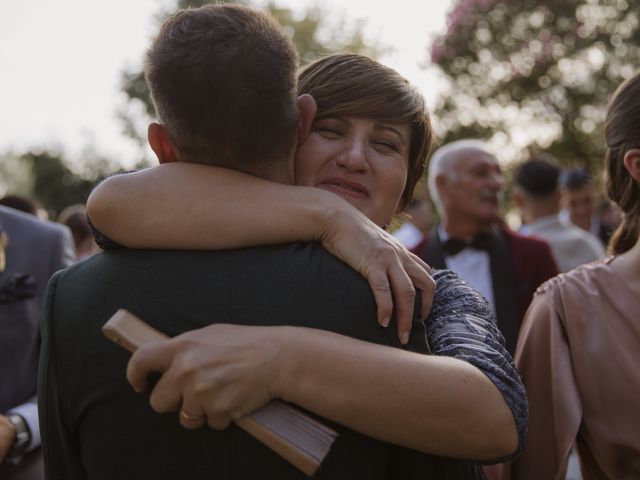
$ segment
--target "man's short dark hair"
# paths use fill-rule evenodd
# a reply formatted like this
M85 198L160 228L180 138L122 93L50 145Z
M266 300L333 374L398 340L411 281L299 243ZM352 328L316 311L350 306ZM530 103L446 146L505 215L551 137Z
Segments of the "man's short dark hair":
M291 40L277 22L269 15L243 6L220 4L178 11L165 21L147 53L145 65L145 75L159 119L166 127L179 160L198 163L208 163L240 169L244 166L255 166L256 162L276 160L289 153L295 145L295 131L297 123L296 76L298 57Z
M29 214L37 216L38 212L38 205L32 200L26 197L18 195L6 195L0 199L0 205L3 205L7 207L22 211Z
M558 181L561 169L556 164L554 158L548 155L539 155L532 158L520 166L517 170L514 176L514 183L525 191L529 195L538 198L548 197L556 192L558 188Z
M571 191L579 190L580 189L591 184L591 177L585 169L581 168L571 168L566 170L561 174L559 182L561 187Z

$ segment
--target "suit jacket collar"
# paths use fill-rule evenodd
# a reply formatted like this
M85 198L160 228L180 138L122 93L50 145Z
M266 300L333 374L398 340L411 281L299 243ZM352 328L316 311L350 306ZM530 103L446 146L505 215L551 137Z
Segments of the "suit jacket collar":
M495 228L492 233L492 240L489 252L491 274L497 322L500 330L504 335L507 349L513 356L515 349L519 327L518 310L518 287L514 269L514 264L512 256L501 230Z
M447 267L444 258L444 254L442 249L442 245L438 234L436 233L431 236L426 244L423 257L427 264L433 268L442 269L446 269Z
M505 339L507 350L514 355L519 325L518 312L518 288L514 270L512 256L502 232L499 228L493 228L491 234L491 245L489 250L490 266L497 324ZM423 257L426 262L433 268L443 269L447 268L441 242L438 234L434 233L427 242Z

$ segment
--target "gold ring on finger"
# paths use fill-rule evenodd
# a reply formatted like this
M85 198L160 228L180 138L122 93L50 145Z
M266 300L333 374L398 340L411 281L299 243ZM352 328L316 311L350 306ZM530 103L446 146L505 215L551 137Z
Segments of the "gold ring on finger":
M196 416L191 415L182 409L181 409L179 413L180 417L185 420L191 422L196 422L202 420L204 417L204 415Z

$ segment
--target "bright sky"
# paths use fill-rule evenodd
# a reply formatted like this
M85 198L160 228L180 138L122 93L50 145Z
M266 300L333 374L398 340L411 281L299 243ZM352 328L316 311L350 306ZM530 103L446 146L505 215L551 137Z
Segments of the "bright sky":
M125 104L125 96L120 90L120 74L124 67L140 65L143 53L157 28L154 15L167 0L0 0L0 154L10 150L18 153L29 149L50 148L61 150L71 159L81 160L83 151L92 150L130 166L141 157L138 147L122 133L122 125L117 116L118 108ZM335 15L345 13L350 18L367 20L367 38L377 39L395 49L382 62L393 67L421 88L429 103L433 105L437 92L434 76L420 67L425 61L428 46L433 35L443 31L451 0L432 0L423 3L412 0L348 0L323 0L322 6ZM315 2L307 0L276 0L277 4L297 9Z

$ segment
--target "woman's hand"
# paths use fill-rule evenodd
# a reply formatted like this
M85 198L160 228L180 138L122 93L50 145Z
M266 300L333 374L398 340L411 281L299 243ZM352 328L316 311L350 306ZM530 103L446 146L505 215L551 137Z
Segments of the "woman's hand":
M394 237L379 227L354 208L346 208L332 213L325 225L325 230L320 240L325 248L354 269L368 280L376 300L378 322L384 326L388 326L395 302L398 325L398 332L401 343L407 344L411 327L416 289L421 291L421 318L427 318L435 291L435 282L430 275L431 268L417 256L410 252Z
M16 429L14 425L10 422L7 416L0 414L0 463L2 463L5 458L7 454L10 450L14 443L16 438Z
M160 413L180 410L179 420L185 428L198 428L206 424L215 429L225 429L231 421L239 419L261 407L276 397L279 357L287 337L282 327L257 327L217 324L182 334L172 339L143 346L134 353L128 364L127 378L136 391L145 391L147 375L152 372L161 372L162 376L155 386L150 397L150 404L155 411Z
M197 428L207 424L214 429L224 429L232 421L243 417L276 398L302 407L316 414L370 437L436 455L488 460L513 453L517 443L517 432L513 416L502 395L486 375L468 362L440 355L426 355L366 342L327 331L291 326L245 326L216 324L185 333L172 339L143 346L134 353L128 365L127 378L136 391L145 390L147 374L157 371L163 374L150 395L151 406L159 413L180 410L179 419L185 428Z

